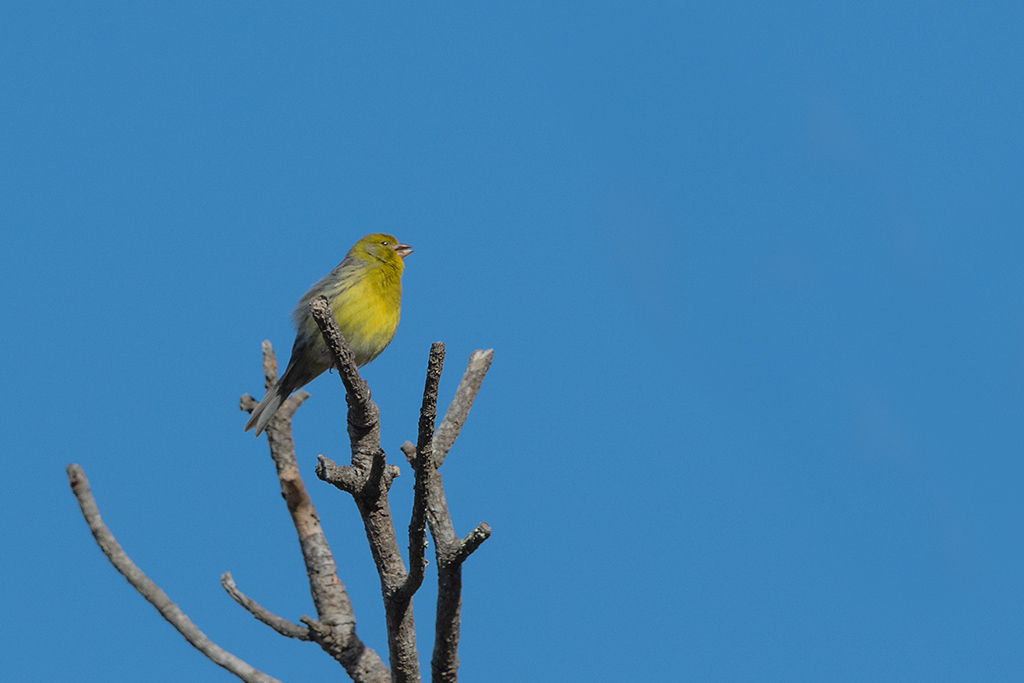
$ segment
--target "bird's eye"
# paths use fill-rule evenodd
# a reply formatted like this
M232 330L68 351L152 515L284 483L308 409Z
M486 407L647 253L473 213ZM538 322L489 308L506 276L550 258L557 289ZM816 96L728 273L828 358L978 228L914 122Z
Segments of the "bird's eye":
M389 244L389 242L385 240L386 241L382 241L380 244L384 246L388 246Z

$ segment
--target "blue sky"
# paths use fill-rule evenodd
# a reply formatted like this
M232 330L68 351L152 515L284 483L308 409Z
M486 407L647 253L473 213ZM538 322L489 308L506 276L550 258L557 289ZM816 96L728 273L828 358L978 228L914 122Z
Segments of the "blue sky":
M105 519L125 549L217 643L282 681L322 680L342 673L315 645L287 641L247 616L217 585L229 569L244 592L291 620L312 611L300 557L263 442L243 433L238 395L261 392L259 342L268 337L284 357L293 341L287 313L362 233L388 230L417 249L407 262L403 319L393 345L364 371L383 414L383 443L393 463L405 464L397 446L413 437L429 342L447 342L446 404L473 348L495 348L494 367L443 472L457 530L487 520L495 534L467 563L461 669L464 680L927 681L1019 681L1023 670L1024 274L1021 7L1012 3L468 3L358 6L337 0L319 3L6 3L0 11L0 340L6 353L2 425L7 479L2 516L0 679L15 681L233 681L188 646L110 567L90 538L64 479L68 461L84 466ZM354 505L312 474L317 453L346 458L342 387L336 376L320 377L294 423L300 462L352 597L364 641L385 652L378 586ZM428 584L416 602L423 660L428 660L433 596ZM406 471L391 496L399 521L408 515L412 480Z

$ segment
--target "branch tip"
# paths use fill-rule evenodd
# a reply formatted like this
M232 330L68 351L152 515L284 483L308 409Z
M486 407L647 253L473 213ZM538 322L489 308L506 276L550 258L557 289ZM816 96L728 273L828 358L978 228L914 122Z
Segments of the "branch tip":
M464 562L479 546L491 536L492 530L490 526L485 522L480 522L461 542L459 548L456 554L456 562Z
M256 619L269 626L282 635L300 640L309 641L311 638L308 629L293 623L267 610L239 590L230 572L225 572L221 578L221 585L233 599Z
M466 369L458 387L441 423L437 428L434 434L432 455L438 467L442 465L446 456L460 432L493 359L493 349L477 350L470 354Z

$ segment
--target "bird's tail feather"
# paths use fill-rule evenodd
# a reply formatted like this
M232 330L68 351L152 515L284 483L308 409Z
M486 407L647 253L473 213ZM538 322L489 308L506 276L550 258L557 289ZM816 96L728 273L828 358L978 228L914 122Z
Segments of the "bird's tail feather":
M303 361L305 356L300 346L292 350L292 356L284 373L274 387L270 390L253 411L250 418L245 427L245 431L255 428L255 436L259 436L287 398L297 389L304 386L326 369Z
M276 413L290 392L285 389L279 381L266 395L260 402L252 412L251 416L245 426L245 432L255 428L255 437L259 436Z

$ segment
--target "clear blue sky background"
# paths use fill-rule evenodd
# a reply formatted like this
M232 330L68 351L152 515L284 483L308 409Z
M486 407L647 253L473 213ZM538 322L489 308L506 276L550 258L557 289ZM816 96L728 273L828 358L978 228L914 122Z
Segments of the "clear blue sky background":
M127 551L217 643L283 681L337 680L342 673L316 646L282 639L238 608L217 585L225 569L261 603L292 620L312 612L304 571L264 443L243 432L238 395L261 392L259 342L268 337L285 356L293 340L287 313L363 232L389 230L417 249L407 262L403 319L394 343L365 373L383 413L383 440L392 462L405 464L397 446L413 437L429 342L448 343L445 404L473 348L495 348L494 367L443 472L458 531L488 520L495 534L467 564L461 659L464 681L1020 681L1024 675L1024 402L1023 7L1018 3L442 3L64 3L33 0L0 8L0 336L4 357L0 678L6 681L233 681L192 649L110 567L90 538L65 481L65 463L83 465L105 518ZM361 637L384 653L378 586L353 503L313 476L316 453L346 459L343 390L336 376L320 377L295 422L298 455L357 610ZM416 601L423 660L428 659L434 599L428 587ZM403 528L411 498L409 473L397 481L392 500Z

